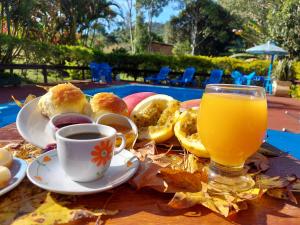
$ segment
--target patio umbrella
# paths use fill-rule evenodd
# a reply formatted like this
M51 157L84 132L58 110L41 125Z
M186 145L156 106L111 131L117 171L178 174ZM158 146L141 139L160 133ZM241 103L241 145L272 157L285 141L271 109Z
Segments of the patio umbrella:
M271 78L273 63L275 54L276 55L281 55L279 56L287 55L288 53L287 51L275 45L273 42L269 41L267 43L250 48L246 50L247 53L254 54L262 54L271 55L271 60L268 72L268 76L266 80L266 86L265 84L266 90L266 91L270 93L271 95L272 91Z

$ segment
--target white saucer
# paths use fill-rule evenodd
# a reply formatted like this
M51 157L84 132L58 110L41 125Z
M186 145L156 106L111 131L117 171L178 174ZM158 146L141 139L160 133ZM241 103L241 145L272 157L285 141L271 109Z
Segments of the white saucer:
M13 163L11 168L10 169L11 175L12 177L8 185L4 188L0 189L0 196L3 195L8 192L15 188L24 178L26 174L27 163L23 160L18 158L13 158Z
M31 182L43 189L54 192L64 194L74 195L78 195L91 194L111 189L127 181L134 175L138 168L139 162L137 158L130 152L126 150L121 151L121 152L113 157L111 164L108 170L106 171L104 176L98 180L90 182L77 182L73 181L68 177L60 166L56 150L52 150L41 155L31 163L28 167L27 172L27 176Z
M21 108L21 109L18 114L16 121L16 125L19 132L24 139L28 142L32 144L41 148L45 148L49 144L55 143L56 142L53 138L50 131L50 127L48 125L49 119L41 114L38 109L37 103L38 105L39 98L36 98L31 101Z

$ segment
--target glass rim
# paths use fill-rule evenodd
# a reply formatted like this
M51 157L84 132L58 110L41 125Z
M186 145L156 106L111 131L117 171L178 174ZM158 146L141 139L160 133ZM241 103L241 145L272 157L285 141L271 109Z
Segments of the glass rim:
M207 84L206 88L204 89L209 88L215 88L213 87L220 88L228 88L240 90L252 90L261 91L265 92L265 88L260 86L248 85L244 85L228 84Z

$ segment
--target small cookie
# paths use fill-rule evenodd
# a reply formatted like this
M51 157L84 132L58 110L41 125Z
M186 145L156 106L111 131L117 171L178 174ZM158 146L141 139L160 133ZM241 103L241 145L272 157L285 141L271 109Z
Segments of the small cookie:
M12 155L9 151L4 148L0 148L0 166L8 167L9 168L12 164L13 160L13 156Z
M3 188L7 186L11 178L11 174L10 170L6 167L4 166L0 166L0 188Z

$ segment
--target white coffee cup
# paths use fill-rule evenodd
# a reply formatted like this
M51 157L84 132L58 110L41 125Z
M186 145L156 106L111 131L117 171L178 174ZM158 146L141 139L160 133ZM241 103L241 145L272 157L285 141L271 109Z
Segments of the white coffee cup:
M65 172L72 180L80 182L89 182L101 178L109 167L113 156L123 150L126 144L124 135L116 132L114 128L108 126L96 124L77 124L64 127L60 129L56 132L57 149L59 162ZM103 137L92 139L74 139L68 138L68 136L83 133L100 133ZM116 138L118 137L122 139L121 147L115 148Z

